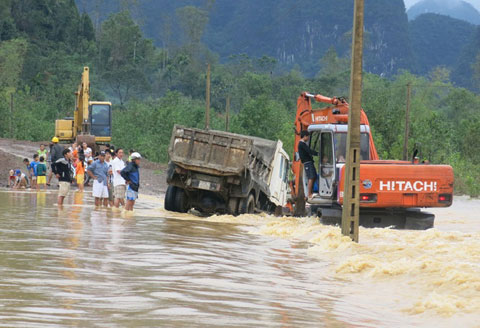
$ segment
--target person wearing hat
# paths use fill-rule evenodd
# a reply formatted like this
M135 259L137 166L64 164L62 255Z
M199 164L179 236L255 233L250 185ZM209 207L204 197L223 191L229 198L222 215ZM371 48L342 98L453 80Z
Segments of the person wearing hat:
M15 183L13 187L13 189L26 189L27 185L27 179L25 174L20 171L22 170L17 169L15 172L15 176L16 178Z
M64 153L63 155L64 147L59 144L59 140L57 137L53 137L51 141L52 141L53 145L51 148L50 154L51 158L51 171L48 177L47 186L51 186L50 185L53 175L53 165L60 159L64 158Z
M125 181L127 185L126 192L126 201L125 210L129 211L133 211L133 209L135 202L138 197L138 193L140 180L139 166L140 166L141 155L137 152L133 152L131 155L131 160L125 168L120 172L121 176Z
M108 200L109 196L107 184L108 182L108 175L109 167L105 160L105 153L103 150L99 155L97 160L92 163L87 169L87 172L90 178L94 180L92 190L92 194L95 199L95 206L101 206L103 201L104 207L108 207Z

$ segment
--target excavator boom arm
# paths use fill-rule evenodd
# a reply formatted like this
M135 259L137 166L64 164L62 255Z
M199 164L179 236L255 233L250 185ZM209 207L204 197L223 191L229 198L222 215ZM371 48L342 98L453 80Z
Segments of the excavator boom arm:
M84 67L80 84L79 84L77 92L75 93L76 99L74 127L77 135L89 133L89 93L90 89L89 74L89 67Z

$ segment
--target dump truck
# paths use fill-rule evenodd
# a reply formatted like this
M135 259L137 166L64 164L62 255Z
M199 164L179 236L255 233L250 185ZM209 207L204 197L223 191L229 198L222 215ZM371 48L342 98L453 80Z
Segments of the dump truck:
M421 163L414 158L410 161L392 160L380 160L376 150L367 116L362 108L360 124L360 153L355 155L360 161L360 224L367 227L393 227L409 229L428 229L434 226L434 215L420 209L451 206L453 199L454 176L452 167L448 165L435 165L427 163ZM306 130L310 132L309 146L319 154L314 157L316 167L319 173L313 188L314 196L308 201L310 214L318 215L323 223L340 223L344 197L351 197L352 192L345 190L345 165L347 141L349 104L344 98L328 97L304 92L297 98L297 112L295 120L295 138L294 153L297 155L301 131ZM293 179L290 186L292 198L289 206L295 213L304 208L307 183L304 168L299 157L295 156L292 166ZM312 107L312 102L327 104L327 107L319 108Z
M172 211L184 213L191 209L195 209L204 214L222 213L235 215L263 211L270 213L281 210L287 201L288 187L289 157L282 147L282 142L220 131L195 129L176 125L173 129L168 152L170 161L168 166L167 179L168 186L165 196L165 209Z

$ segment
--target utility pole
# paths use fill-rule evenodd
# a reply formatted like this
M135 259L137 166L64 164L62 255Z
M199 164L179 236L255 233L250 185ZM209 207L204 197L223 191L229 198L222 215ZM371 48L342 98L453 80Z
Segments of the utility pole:
M360 212L359 201L360 177L360 124L361 110L362 88L363 39L364 21L364 0L355 0L354 9L352 48L351 77L350 86L350 107L348 117L347 152L345 171L345 180L342 215L342 234L350 237L353 241L358 242L359 238L359 216Z
M206 88L206 112L205 129L208 130L209 130L210 126L210 69L211 71L210 63L208 63L207 66Z
M10 115L9 126L9 130L10 138L14 138L13 133L14 110L14 95L13 91L10 95Z
M411 89L411 82L408 82L407 87L406 111L405 116L405 133L404 137L403 154L403 160L408 160L408 149L409 129L409 123L410 119L409 115L410 111Z
M225 127L225 131L228 132L229 130L229 120L230 102L230 95L228 95L226 99L226 110Z

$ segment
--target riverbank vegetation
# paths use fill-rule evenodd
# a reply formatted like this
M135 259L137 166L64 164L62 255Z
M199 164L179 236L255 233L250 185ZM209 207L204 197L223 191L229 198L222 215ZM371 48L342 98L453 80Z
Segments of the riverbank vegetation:
M55 119L73 115L74 92L79 81L83 65L91 67L91 100L109 100L114 103L113 136L114 144L136 149L153 161L167 162L167 149L173 124L180 124L195 127L204 127L206 62L212 65L211 108L211 125L213 129L225 130L227 97L230 101L230 131L272 139L281 139L290 155L293 149L293 125L297 97L303 91L331 96L348 96L349 82L349 58L340 58L332 48L319 60L321 69L312 77L305 77L297 67L287 70L279 66L275 59L267 56L253 58L243 54L233 54L224 62L202 43L202 35L208 20L208 8L182 7L175 12L182 28L182 46L156 47L152 41L144 37L139 26L131 16L128 10L112 15L95 30L88 15L78 13L77 8L68 1L59 2L46 13L41 0L21 9L22 1L11 1L0 4L0 137L34 140L49 140L53 134ZM391 77L387 78L365 72L364 79L363 106L369 118L378 152L382 159L401 159L403 145L407 83L412 85L409 154L418 148L421 160L453 165L456 176L456 192L478 196L480 192L480 154L475 143L480 137L480 97L472 92L455 86L450 81L449 70L437 66L426 76L416 76L404 70ZM165 35L164 39L168 40L168 30L161 30Z

